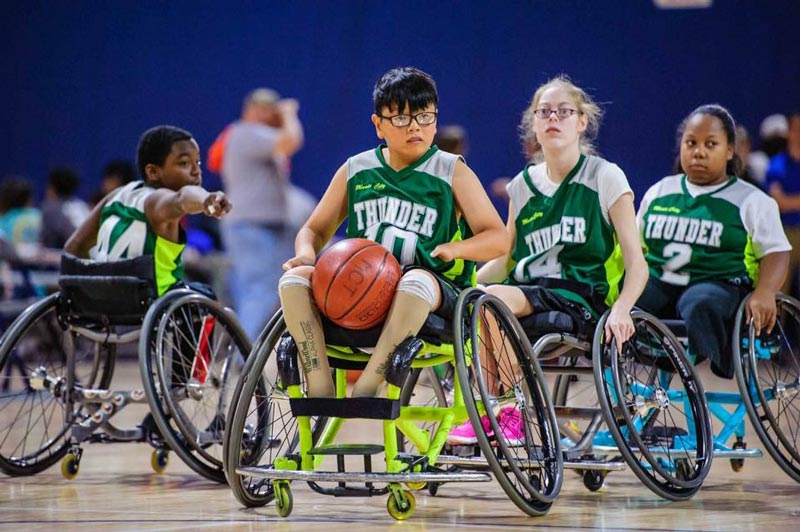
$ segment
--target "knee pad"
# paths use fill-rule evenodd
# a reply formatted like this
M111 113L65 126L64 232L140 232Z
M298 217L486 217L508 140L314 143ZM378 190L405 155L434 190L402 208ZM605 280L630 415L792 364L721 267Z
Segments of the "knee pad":
M278 287L279 291L291 286L303 286L309 289L311 288L311 284L310 280L302 276L297 275L293 274L285 274L280 279Z
M430 274L418 269L414 269L403 275L397 286L397 291L401 291L415 296L427 302L433 308L435 307L438 299L438 288L437 283Z

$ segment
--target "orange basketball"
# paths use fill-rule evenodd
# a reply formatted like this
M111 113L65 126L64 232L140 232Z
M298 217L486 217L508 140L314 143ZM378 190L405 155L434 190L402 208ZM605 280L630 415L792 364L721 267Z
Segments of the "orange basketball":
M385 318L391 304L397 284L402 274L401 268L397 260L386 248L368 239L355 238L340 241L323 252L318 259L311 280L313 297L320 311L332 321L341 327L358 330L368 329L381 323Z

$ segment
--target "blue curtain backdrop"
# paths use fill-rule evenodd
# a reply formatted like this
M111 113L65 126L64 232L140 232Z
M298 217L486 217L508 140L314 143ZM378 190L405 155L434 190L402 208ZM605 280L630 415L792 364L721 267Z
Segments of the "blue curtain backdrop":
M242 95L256 86L271 86L299 101L308 140L294 160L293 180L320 196L334 170L350 155L377 144L370 121L372 85L390 66L415 65L431 73L440 86L440 124L460 123L468 130L471 148L466 160L486 184L500 175L514 175L524 163L515 127L536 86L562 71L591 92L607 112L598 138L601 153L624 168L639 198L649 184L671 171L676 123L692 108L707 101L723 103L756 137L759 121L767 114L800 108L800 2L793 0L716 0L710 10L657 10L650 1L533 0L512 2L424 1L314 1L268 2L128 1L17 2L5 6L0 22L3 38L0 127L0 175L23 174L43 184L48 166L70 164L82 174L84 196L96 189L102 164L116 156L132 157L139 134L150 126L169 122L193 131L204 152L224 125L238 116ZM219 184L217 176L206 174L209 185Z

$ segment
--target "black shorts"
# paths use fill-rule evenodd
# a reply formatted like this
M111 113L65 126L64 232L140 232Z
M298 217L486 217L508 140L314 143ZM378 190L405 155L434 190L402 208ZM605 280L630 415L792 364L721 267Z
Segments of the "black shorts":
M440 274L418 265L408 265L402 268L404 274L414 269L421 269L434 276L438 283L441 294L441 299L439 307L431 313L441 317L447 320L452 320L454 316L457 301L460 293L463 288L458 288L447 279Z
M582 331L589 332L593 331L596 325L597 321L592 311L584 305L569 299L553 289L535 285L514 285L522 291L534 309L534 314L549 312L560 312L568 315L573 321L575 325L575 330L569 332L578 332ZM591 309L596 312L598 309Z

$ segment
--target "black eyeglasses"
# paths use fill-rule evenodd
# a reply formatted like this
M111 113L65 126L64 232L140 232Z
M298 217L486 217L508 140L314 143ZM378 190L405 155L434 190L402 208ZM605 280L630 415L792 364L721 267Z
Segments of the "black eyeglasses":
M412 115L399 114L392 116L380 116L380 118L390 120L391 124L396 127L408 127L411 123L412 119L416 121L418 125L423 126L431 125L436 122L438 113L436 112L423 112Z
M537 118L546 120L549 119L552 114L555 114L560 121L567 118L578 112L576 109L566 108L558 108L554 109L550 108L539 108L534 110L534 113Z

